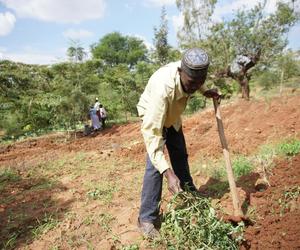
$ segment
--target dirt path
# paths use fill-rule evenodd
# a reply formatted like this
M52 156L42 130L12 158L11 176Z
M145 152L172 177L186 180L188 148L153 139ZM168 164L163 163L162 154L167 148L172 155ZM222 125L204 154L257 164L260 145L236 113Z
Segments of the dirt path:
M89 137L80 137L76 140L66 140L65 135L55 134L0 147L0 168L11 169L17 174L0 181L7 183L6 187L1 186L0 203L0 242L8 242L16 249L76 249L85 249L92 246L96 249L111 249L138 244L141 249L147 249L147 243L141 238L136 230L136 223L144 168L145 150L139 128L139 122L113 127ZM300 138L300 95L295 96L286 96L265 101L254 101L246 102L241 100L228 104L223 104L221 110L230 152L237 154L252 154L263 144L274 142L282 138L293 137ZM263 192L255 191L253 178L258 176L250 177L248 187L242 185L245 180L240 184L248 193L251 204L256 210L257 219L254 226L247 228L244 248L259 249L295 249L300 248L299 239L299 199L282 212L282 205L277 202L285 192L297 192L293 188L300 185L299 166L300 157L293 160L278 163L270 180L272 186ZM202 157L222 157L213 110L209 108L190 117L184 118L184 131L191 163ZM165 191L163 199L168 200L169 194ZM201 176L202 183L206 177Z

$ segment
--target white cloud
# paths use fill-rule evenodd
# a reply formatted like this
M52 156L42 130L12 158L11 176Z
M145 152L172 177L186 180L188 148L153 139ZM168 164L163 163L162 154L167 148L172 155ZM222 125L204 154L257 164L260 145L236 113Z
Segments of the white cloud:
M78 23L85 20L98 19L103 17L106 5L104 0L42 0L0 0L0 3L3 3L7 8L11 9L15 12L18 17L25 18L32 18L41 20L45 21L49 21L67 23Z
M171 5L175 4L175 0L146 0L146 4L148 5L161 6L166 5L164 6Z
M5 36L9 34L12 30L14 27L16 20L15 16L12 13L8 12L4 12L6 13L0 13L0 36Z
M91 32L87 30L81 29L77 30L73 29L69 29L64 32L63 31L63 36L69 39L74 40L79 40L92 37L94 34Z

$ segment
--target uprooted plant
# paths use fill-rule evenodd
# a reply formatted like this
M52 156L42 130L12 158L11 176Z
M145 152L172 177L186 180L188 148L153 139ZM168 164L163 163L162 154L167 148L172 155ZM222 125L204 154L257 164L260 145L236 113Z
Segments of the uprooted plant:
M238 249L239 242L243 240L242 232L245 224L241 223L236 226L225 222L217 217L216 210L212 207L209 199L202 197L195 193L180 192L172 199L167 206L167 210L163 218L163 221L161 227L161 239L159 243L163 245L168 249Z

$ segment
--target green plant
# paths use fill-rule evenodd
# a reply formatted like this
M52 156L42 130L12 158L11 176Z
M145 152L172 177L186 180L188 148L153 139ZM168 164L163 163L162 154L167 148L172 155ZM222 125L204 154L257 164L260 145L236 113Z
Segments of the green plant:
M41 235L56 227L57 223L58 225L58 220L54 218L53 217L51 214L45 214L43 219L41 220L37 219L38 225L31 230L32 233L35 238L37 238Z
M124 246L120 249L122 250L139 250L139 246L135 244L132 245L126 246Z
M280 215L282 216L286 211L287 210L291 207L291 202L297 200L300 194L300 186L292 186L294 187L287 188L284 192L282 196L278 201L278 202L280 206Z
M15 232L13 233L9 236L9 238L3 245L3 249L11 249L16 245L16 241L18 237L18 233ZM1 243L0 245L1 247Z
M19 180L20 180L21 177L15 171L10 168L5 169L1 170L0 171L0 191L4 189L7 184L11 182L15 182Z
M98 217L97 221L100 226L107 232L111 232L111 228L110 224L115 220L115 217L110 214L106 213L101 213Z
M112 199L113 198L113 194L117 191L117 187L112 183L103 183L102 185L98 185L87 192L88 199L89 198L95 200L101 200L105 203L109 203Z
M296 139L290 139L292 140L287 140L283 142L278 145L278 152L287 156L293 156L297 155L300 151L300 140Z
M158 243L163 245L169 249L238 249L238 242L242 240L242 235L241 233L244 225L240 224L236 227L217 218L215 209L211 207L210 202L208 199L201 197L196 194L182 192L175 196L167 206L167 211L164 216L160 232L161 232L161 239Z
M233 162L233 171L236 178L241 177L241 176L249 174L252 170L253 168L250 162L247 158L242 156L238 156Z

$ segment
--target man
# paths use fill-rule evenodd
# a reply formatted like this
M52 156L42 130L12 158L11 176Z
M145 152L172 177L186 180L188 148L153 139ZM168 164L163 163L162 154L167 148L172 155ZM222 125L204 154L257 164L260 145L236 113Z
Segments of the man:
M220 97L216 90L209 90L204 84L206 79L209 62L209 58L205 51L199 48L193 48L186 51L183 56L181 61L175 62L162 67L151 76L145 89L137 105L138 113L142 120L141 130L145 142L147 153L147 161L143 184L141 199L141 204L138 221L138 226L140 230L146 237L155 238L160 235L154 225L158 218L159 212L159 205L161 198L163 176L167 179L169 191L174 194L182 190L196 190L194 183L189 171L188 158L184 136L182 130L181 115L185 108L190 95L199 90L207 97L214 98ZM165 158L163 152L164 144L167 147L172 167L170 167Z

